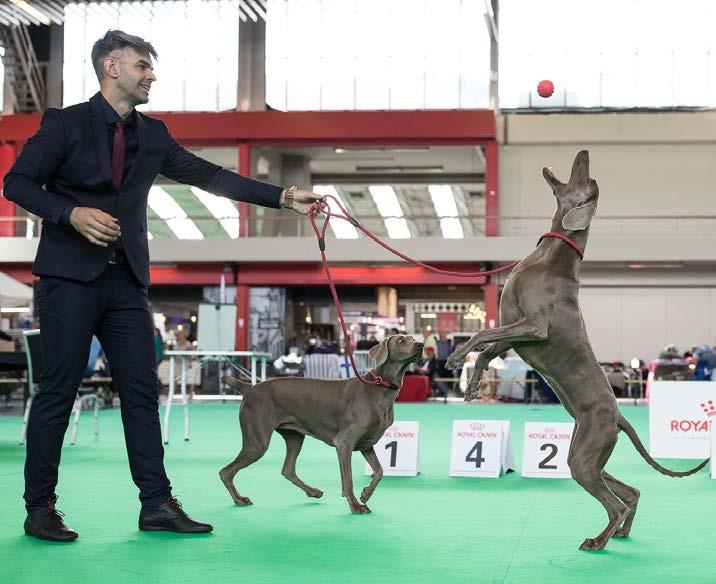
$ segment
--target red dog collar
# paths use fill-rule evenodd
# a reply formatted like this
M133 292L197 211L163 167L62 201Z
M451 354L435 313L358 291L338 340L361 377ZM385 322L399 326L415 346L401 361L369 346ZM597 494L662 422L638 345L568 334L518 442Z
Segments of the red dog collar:
M585 256L583 251L578 244L564 234L557 232L551 231L542 235L538 241L538 245L545 238L550 237L559 239L563 241L567 244L574 249L581 259Z
M399 386L393 383L389 382L385 380L379 375L375 369L371 369L368 373L373 377L375 381L365 380L369 383L376 385L380 385L391 389L395 389L399 390L400 388Z

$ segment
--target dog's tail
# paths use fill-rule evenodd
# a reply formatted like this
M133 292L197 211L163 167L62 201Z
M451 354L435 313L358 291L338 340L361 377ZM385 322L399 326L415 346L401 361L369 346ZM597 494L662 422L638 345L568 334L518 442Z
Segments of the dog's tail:
M223 382L237 392L243 395L246 395L247 391L253 387L250 383L246 382L234 377L226 375L222 378Z
M710 459L706 459L697 466L687 471L674 471L667 469L659 464L649 455L635 430L627 420L621 415L618 423L618 427L625 432L640 454L648 464L661 473L667 476L679 478L689 476L694 474L706 466Z

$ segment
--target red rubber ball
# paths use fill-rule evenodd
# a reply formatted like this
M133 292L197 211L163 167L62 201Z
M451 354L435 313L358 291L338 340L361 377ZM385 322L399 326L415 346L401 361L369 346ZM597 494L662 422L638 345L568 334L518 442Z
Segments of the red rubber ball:
M537 90L538 94L542 97L545 98L549 97L553 94L554 90L554 85L551 81L547 80L543 80L538 83Z

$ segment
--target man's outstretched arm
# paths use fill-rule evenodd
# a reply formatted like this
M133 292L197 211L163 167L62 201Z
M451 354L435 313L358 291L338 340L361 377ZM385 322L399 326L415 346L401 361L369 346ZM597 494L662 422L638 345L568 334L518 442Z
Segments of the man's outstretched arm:
M246 202L262 206L276 208L284 207L290 208L299 213L305 214L313 203L319 196L307 190L284 188L255 180L224 169L197 156L183 148L173 137L169 136L170 140L169 153L161 174L178 182L198 187L213 194L226 197L236 201Z

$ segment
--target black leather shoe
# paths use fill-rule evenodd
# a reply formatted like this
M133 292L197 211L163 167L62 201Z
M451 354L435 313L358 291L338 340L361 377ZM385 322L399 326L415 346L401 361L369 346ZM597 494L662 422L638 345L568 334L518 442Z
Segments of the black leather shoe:
M183 509L181 504L175 497L170 498L158 508L154 508L142 507L140 512L139 521L139 529L143 531L169 531L181 533L207 533L213 530L212 525L195 521L189 517Z
M78 533L73 530L65 524L62 518L65 514L55 508L56 495L48 501L48 508L29 512L24 524L24 529L26 534L40 539L59 542L67 542L72 541L78 538Z

